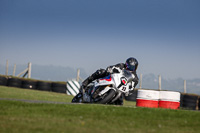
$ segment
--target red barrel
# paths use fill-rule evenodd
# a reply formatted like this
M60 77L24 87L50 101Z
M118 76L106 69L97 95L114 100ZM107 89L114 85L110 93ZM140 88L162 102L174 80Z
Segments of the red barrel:
M159 95L159 91L153 90L146 90L140 89L142 90L138 90L138 92L136 102L136 106L139 107L143 107L154 108L158 108Z
M170 101L159 101L159 107L162 108L175 109L179 109L180 105L180 102Z
M159 106L160 108L175 109L179 109L180 107L180 92L170 91L160 91L160 95Z
M154 108L158 108L158 102L159 104L158 100L149 100L141 99L137 99L136 102L136 106L139 107L143 107Z

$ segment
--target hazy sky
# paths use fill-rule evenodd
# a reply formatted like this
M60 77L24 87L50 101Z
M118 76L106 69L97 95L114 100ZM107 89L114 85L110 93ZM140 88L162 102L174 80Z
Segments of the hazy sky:
M0 0L0 64L5 64L7 58L10 65L15 64L26 64L31 61L33 64L63 66L69 66L75 68L84 68L89 75L97 69L123 62L130 56L137 58L139 62L138 74L142 73L145 74L152 73L157 75L160 74L164 77L169 78L176 78L181 77L185 79L200 78L200 4L200 0Z

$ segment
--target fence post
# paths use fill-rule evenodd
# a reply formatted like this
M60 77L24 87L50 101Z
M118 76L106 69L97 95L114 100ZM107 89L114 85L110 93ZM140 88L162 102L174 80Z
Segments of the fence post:
M8 75L8 60L6 60L6 75Z
M140 82L139 87L141 90L142 86L142 74L140 74Z
M77 72L77 80L76 78L77 82L79 82L80 74L80 69L78 69Z
M29 62L28 65L28 78L31 78L31 62Z
M27 78L31 78L31 62L28 63L28 68L27 68L24 71L17 75L17 77L20 77L23 74L24 74L23 77L25 77L27 75ZM27 74L28 74L28 75Z
M161 90L161 75L159 75L159 90Z
M186 80L184 80L184 93L187 93L186 88L187 90L186 85Z
M15 76L16 68L16 64L14 64L13 72L13 76Z

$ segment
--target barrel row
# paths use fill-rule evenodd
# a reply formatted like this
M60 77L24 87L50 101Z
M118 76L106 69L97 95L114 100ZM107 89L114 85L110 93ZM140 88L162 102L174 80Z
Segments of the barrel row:
M196 95L182 94L181 99L181 107L186 109L193 110L200 110L200 96Z
M29 80L21 78L17 78L11 77L0 76L0 85L2 85L6 86L22 88L27 89L31 89L45 91L49 91L61 93L65 93L67 92L66 83L53 82L33 80Z
M180 94L179 92L165 91L148 90L138 90L138 93L136 101L136 106L141 107L158 108L158 107L163 108L175 109L179 109L180 105Z
M196 95L188 94L184 94L179 92L171 91L164 91L148 90L141 89L133 91L131 95L125 97L126 100L131 101L136 101L136 106L140 107L159 108L178 109L180 108L192 110L200 110L200 96Z

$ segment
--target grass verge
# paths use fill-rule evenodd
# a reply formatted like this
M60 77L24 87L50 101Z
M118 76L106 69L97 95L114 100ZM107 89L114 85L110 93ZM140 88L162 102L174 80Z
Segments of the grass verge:
M85 132L95 132L99 133L114 132L133 132L142 133L151 132L156 133L160 132L165 133L171 132L176 133L193 133L200 131L199 124L200 126L200 112L196 111L177 110L159 109L141 108L137 108L129 102L124 106L96 105L98 104L57 104L35 103L30 103L15 101L0 100L0 132L18 132L22 133L27 132L46 132L50 133L61 132L80 133ZM67 102L71 101L71 97L62 94L47 92L43 92L31 90L18 89L14 88L0 86L0 97L9 98L14 98L34 100L45 100L61 102ZM41 97L45 97L44 99Z
M71 99L74 97L72 96L67 96L66 94L60 93L51 92L35 90L27 89L18 88L12 87L0 86L0 98L9 98L18 99L35 100L49 101L62 102L71 102Z

